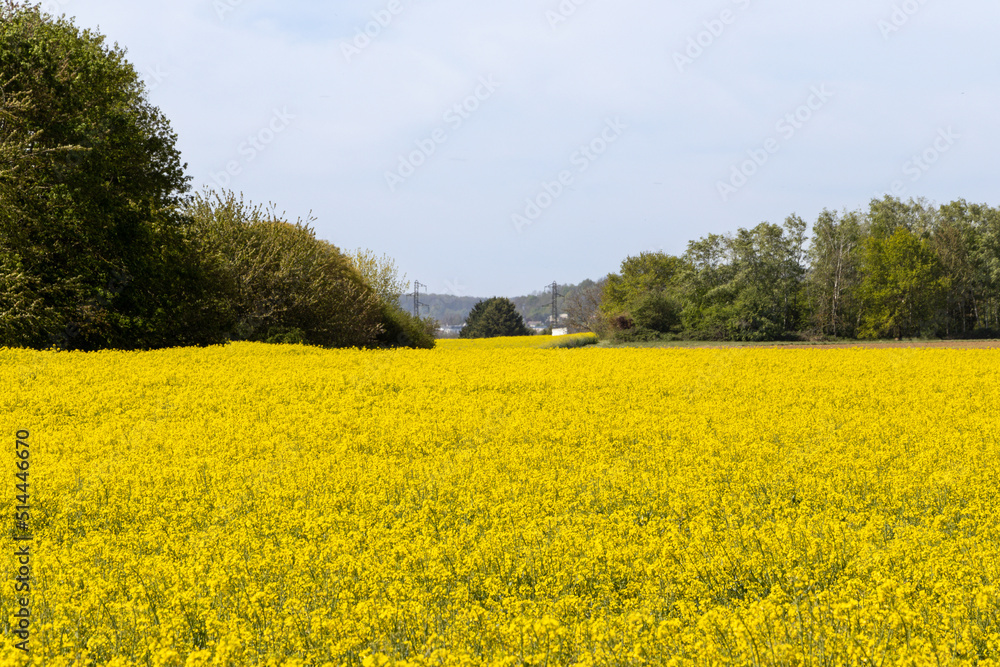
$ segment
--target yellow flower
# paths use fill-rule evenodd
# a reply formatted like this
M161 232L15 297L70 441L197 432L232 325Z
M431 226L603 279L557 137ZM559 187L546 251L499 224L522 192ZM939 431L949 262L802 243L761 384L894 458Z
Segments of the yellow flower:
M361 351L237 344L211 348L86 354L0 349L0 405L10 430L28 430L32 589L26 611L9 595L6 620L12 630L30 613L31 653L26 657L5 634L0 665L213 665L383 665L647 664L787 664L1000 665L1000 623L997 619L997 482L1000 478L998 350L658 349L545 349L551 338L529 338L443 342L434 350ZM3 553L18 549L8 532Z

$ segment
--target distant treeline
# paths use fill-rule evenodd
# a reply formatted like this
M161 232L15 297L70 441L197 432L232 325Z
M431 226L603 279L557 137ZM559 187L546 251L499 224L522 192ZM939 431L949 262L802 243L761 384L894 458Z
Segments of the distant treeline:
M427 306L421 313L425 316L442 324L455 326L464 324L472 308L486 297L476 297L429 293L420 295L420 301ZM551 292L539 290L529 295L510 297L525 322L534 321L542 322L548 327L551 317ZM585 281L579 285L559 285L559 304L561 309L565 299L570 297L583 286L591 285L594 281ZM403 308L412 309L412 296L408 297L404 295L400 302Z
M623 340L670 338L750 341L813 337L866 338L893 337L975 337L996 335L1000 329L1000 209L959 200L940 206L888 197L872 200L867 210L837 212L824 210L813 225L807 240L807 223L793 214L781 225L765 223L727 235L712 234L690 243L682 256L646 252L623 260L620 273L612 274L567 305L574 326Z

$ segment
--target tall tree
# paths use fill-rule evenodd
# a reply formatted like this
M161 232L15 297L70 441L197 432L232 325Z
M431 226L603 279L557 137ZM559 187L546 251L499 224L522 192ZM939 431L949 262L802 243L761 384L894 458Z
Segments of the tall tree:
M603 336L606 328L605 319L602 315L601 308L607 279L602 279L596 282L588 279L583 281L567 294L564 301L564 308L568 317L568 324L571 329L579 331L589 331Z
M735 303L736 295L734 279L735 275L731 239L725 235L710 234L700 239L689 241L684 257L686 267L681 277L684 290L681 318L685 332L694 339L724 340L730 336L731 324L735 315Z
M734 266L735 319L729 324L733 338L751 340L776 339L796 330L799 318L801 285L804 269L801 264L805 225L801 218L793 215L788 218L783 226L763 222L750 230L740 229L730 241Z
M643 337L656 337L660 334L675 333L680 327L680 316L681 306L680 291L687 264L684 259L657 251L653 252L643 252L636 256L627 257L621 264L620 273L608 275L605 281L600 307L602 314L599 322L611 325L625 323L632 331L632 335Z
M175 342L183 337L159 328L172 324L174 311L187 308L176 300L184 294L184 274L166 265L183 236L183 222L175 212L188 185L168 120L147 101L144 85L120 48L108 46L100 35L43 13L38 5L21 5L7 0L0 7L0 292L0 334L5 344L92 349L105 346L138 347Z
M864 234L864 220L858 212L845 212L843 216L824 208L812 229L812 241L808 252L809 269L806 281L813 330L821 333L836 336L853 336L856 330L859 316L858 309L857 292L861 279L860 266L861 256L860 247Z
M509 299L502 297L493 298L478 302L471 311L460 333L460 338L487 338L507 336L522 336L531 335L532 331L525 325L522 316L518 313L515 305Z
M976 295L976 273L974 262L973 246L975 242L974 229L965 219L958 217L938 220L930 240L930 246L940 264L942 283L944 293L937 319L945 334L964 333L975 327Z
M886 195L882 199L874 198L870 201L867 216L867 222L871 235L882 238L887 238L893 234L897 228L902 227L918 235L928 234L933 229L936 213L936 209L924 200L911 198L906 203L897 197Z
M712 234L700 240L691 242L685 255L689 267L686 274L682 320L687 333L698 338L749 340L760 340L781 338L796 330L801 318L805 222L793 214L780 226L769 223L762 223L751 229L740 228L735 235L720 236Z
M982 325L995 331L1000 331L1000 208L983 205L970 206L969 214L977 231L977 236L973 251L978 281L981 291L977 304L977 318Z
M606 276L602 301L602 309L607 315L630 310L633 304L650 292L660 293L674 289L685 265L681 258L658 252L642 252L636 256L630 256L622 261L619 273Z
M864 309L859 334L863 337L875 338L888 335L898 338L930 333L935 312L945 291L940 264L927 238L922 238L905 226L899 225L890 235L872 234L865 240L863 252L863 266L864 276L859 290Z
M1000 271L1000 248L996 244L1000 230L1000 211L983 204L971 204L961 199L939 207L931 244L940 262L947 285L944 323L945 333L962 334L996 325L996 296Z

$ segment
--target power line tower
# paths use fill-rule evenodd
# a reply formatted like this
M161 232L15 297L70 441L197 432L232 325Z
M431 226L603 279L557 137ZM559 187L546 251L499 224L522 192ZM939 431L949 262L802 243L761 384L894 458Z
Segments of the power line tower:
M564 296L558 293L558 285L556 281L547 287L551 290L552 297L551 308L551 321L550 328L554 329L558 326L559 322L558 297Z
M419 299L420 290L420 286L427 287L427 285L423 285L417 281L414 281L413 304L413 317L419 319L420 315L420 307L422 306L427 307L427 304L421 303Z

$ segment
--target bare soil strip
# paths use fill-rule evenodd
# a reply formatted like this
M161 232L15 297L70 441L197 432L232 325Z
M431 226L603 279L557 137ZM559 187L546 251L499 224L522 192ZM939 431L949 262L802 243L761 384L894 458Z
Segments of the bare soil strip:
M763 345L763 347L776 347L800 349L805 348L841 349L858 348L871 349L894 348L935 348L958 349L979 349L1000 348L1000 340L941 340L939 341L877 341L867 342L861 341L854 343L794 343L778 345Z

